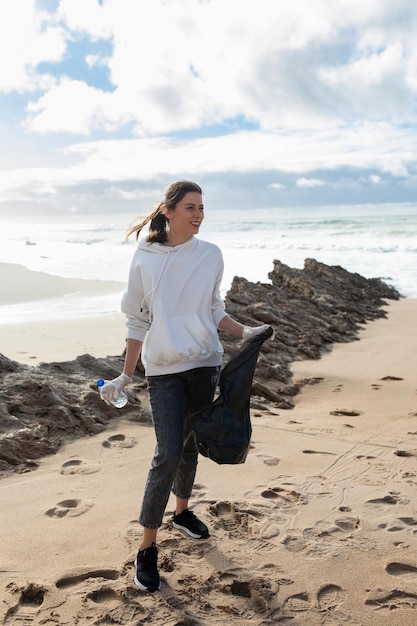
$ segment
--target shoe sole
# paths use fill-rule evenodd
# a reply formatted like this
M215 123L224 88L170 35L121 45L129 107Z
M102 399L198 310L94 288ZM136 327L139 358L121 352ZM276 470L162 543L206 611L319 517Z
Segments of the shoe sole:
M146 591L152 593L156 591L159 591L161 587L161 583L160 582L158 587L147 587L144 585L138 580L136 574L134 577L134 582L137 587L143 591Z
M209 537L210 536L208 531L207 530L207 534L198 534L194 533L191 531L186 527L179 524L175 522L172 522L173 527L177 529L182 530L188 534L191 537L195 539L205 539Z

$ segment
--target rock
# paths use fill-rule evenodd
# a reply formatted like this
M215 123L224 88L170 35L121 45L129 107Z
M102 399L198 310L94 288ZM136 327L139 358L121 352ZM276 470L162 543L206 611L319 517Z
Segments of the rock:
M95 385L98 375L108 378L113 378L119 374L123 366L123 356L96 359L88 355L83 355L71 362L55 363L44 363L34 367L19 364L0 355L0 463L0 472L13 468L20 472L26 467L33 467L32 461L45 455L55 453L64 442L79 437L103 431L118 414L118 409L107 405L100 398ZM140 395L144 388L138 384L129 386L127 393L130 401L123 410L123 416L129 419L132 415L136 421L144 414L142 421L150 421L141 405Z
M265 343L259 357L252 390L254 394L292 406L292 401L289 397L287 384L291 378L290 365L294 360L317 359L335 343L357 340L358 330L368 321L387 316L383 308L386 299L399 300L399 292L378 279L367 279L355 273L351 273L339 266L328 266L311 259L306 259L303 270L291 268L275 259L273 271L269 274L272 284L252 283L241 277L235 277L226 298L226 310L240 322L250 326L255 326L267 323L275 328L275 338ZM225 349L225 362L236 353L236 340L222 332L221 339Z
M290 364L296 360L319 358L324 351L328 351L333 343L356 340L359 327L369 320L387 316L383 308L386 299L399 300L399 293L378 279L366 279L359 275L350 273L340 267L330 267L311 259L307 259L303 270L293 269L275 260L273 271L269 274L272 284L253 283L236 276L226 297L226 310L237 320L252 327L266 323L272 325L276 332L275 338L264 344L259 357L252 390L254 401L270 403L279 408L290 410L293 406L293 399L301 386L291 384ZM105 430L114 417L118 416L118 409L106 405L100 398L95 384L98 377L109 379L118 376L123 366L123 355L97 359L87 354L79 356L73 361L61 363L43 363L35 367L20 364L0 354L0 470L30 471L36 467L35 459L56 452L63 442ZM146 393L142 365L138 364L134 383L127 388L129 402L123 410L123 416L130 420L149 422L151 417L141 404L141 394ZM225 349L224 364L239 350L240 342L221 332L221 339Z

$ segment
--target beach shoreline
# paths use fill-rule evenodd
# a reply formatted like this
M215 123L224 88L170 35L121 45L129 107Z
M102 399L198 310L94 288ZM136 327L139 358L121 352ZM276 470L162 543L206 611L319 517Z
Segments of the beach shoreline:
M156 595L140 593L133 583L133 561L142 535L136 519L155 440L150 422L135 421L117 409L105 430L62 445L55 454L37 460L39 468L22 474L10 473L0 480L2 564L0 587L3 599L0 616L5 624L116 623L130 625L147 622L171 625L185 623L209 626L228 624L271 624L288 621L295 626L414 626L417 619L417 559L415 490L417 483L417 340L415 330L417 299L402 299L384 304L386 316L363 324L356 341L335 344L320 359L294 362L291 367L294 380L302 385L292 410L281 410L272 403L256 403L251 412L253 435L247 462L238 466L220 466L201 456L191 507L210 526L211 538L204 542L192 541L170 526L174 500L170 500L159 538L162 587ZM121 354L124 346L124 318L120 313L58 322L2 325L2 353L22 363L69 361L84 353L99 357ZM139 392L146 403L146 389Z
M59 277L40 272L31 271L19 265L0 263L0 352L9 359L28 365L36 365L42 362L74 360L78 355L87 354L97 357L122 354L125 346L125 320L119 305L125 284L111 281L85 280ZM116 310L105 313L95 310L96 299L111 295L118 304ZM71 306L74 298L83 299L86 304L85 308L89 313L82 316L77 315ZM16 313L15 318L10 311L11 306ZM54 318L54 310L58 311Z

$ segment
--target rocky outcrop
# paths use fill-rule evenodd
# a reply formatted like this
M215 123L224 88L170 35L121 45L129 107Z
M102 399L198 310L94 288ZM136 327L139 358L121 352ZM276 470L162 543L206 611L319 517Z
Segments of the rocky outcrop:
M96 382L98 376L110 379L118 376L123 366L123 356L112 356L105 359L97 359L87 354L77 357L73 362L43 363L35 367L26 366L7 359L4 355L0 355L0 472L14 467L19 473L36 467L36 459L57 451L62 443L75 438L102 432L118 414L118 409L107 405L102 401L97 391ZM143 407L140 396L145 386L145 382L140 380L128 390L129 402L123 410L124 418L151 423L149 412Z
M399 293L378 279L366 279L359 275L350 273L340 267L330 267L308 258L302 270L290 268L274 260L274 269L269 275L272 284L252 283L236 276L226 298L227 311L236 319L247 325L271 324L276 332L275 338L265 343L260 354L252 390L254 402L274 403L281 408L289 409L300 387L291 383L290 364L296 360L318 358L336 342L348 342L356 339L359 328L371 320L387 316L383 308L386 299L399 299ZM109 379L119 375L123 365L123 355L110 356L105 359L97 359L85 354L70 362L41 364L35 367L24 366L0 354L0 470L28 471L36 466L36 458L56 452L62 443L70 439L100 432L118 415L118 409L103 404L97 392L95 382L98 376ZM150 423L150 416L143 403L146 384L139 365L135 382L127 388L129 402L123 410L123 415L128 419ZM235 354L240 344L223 333L221 337L225 350L225 362Z
M227 311L237 320L247 325L271 324L275 330L275 339L265 343L259 358L252 393L278 403L279 408L292 408L292 397L298 392L299 387L289 384L291 380L290 365L294 360L319 359L323 352L330 350L332 344L356 340L359 329L369 321L386 316L386 311L382 308L387 299L399 300L399 292L378 279L367 279L355 273L351 273L338 266L328 266L311 259L306 259L303 270L291 268L276 260L273 271L268 274L272 284L250 283L243 278L235 277L227 297ZM236 343L227 336L221 335L227 359L236 352Z

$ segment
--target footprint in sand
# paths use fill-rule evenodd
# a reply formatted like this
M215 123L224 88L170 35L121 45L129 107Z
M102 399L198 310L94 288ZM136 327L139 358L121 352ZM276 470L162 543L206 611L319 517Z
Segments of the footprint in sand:
M281 520L281 524L279 520L272 520L266 519L264 523L259 526L259 533L261 538L265 540L269 540L279 536L281 532L281 526L286 520Z
M263 579L251 578L250 582L243 580L238 580L234 579L232 583L222 587L221 589L222 593L231 595L240 598L247 598L246 602L256 615L267 615L269 600L272 593L270 584Z
M8 610L5 616L4 625L13 625L15 624L21 626L34 622L34 618L38 612L40 606L43 604L45 595L47 591L45 587L32 583L31 583L22 589L15 589L11 588L12 591L20 591L20 596L17 605L15 605Z
M387 522L382 522L378 525L378 529L385 530L388 532L395 533L410 530L414 535L417 531L417 519L413 517L400 517L396 518L392 518Z
M347 532L353 531L358 529L360 525L360 520L356 517L344 517L335 520L335 526L341 530Z
M401 498L401 493L392 491L386 495L381 497L369 500L365 503L368 505L384 506L387 505L397 505L398 503L403 504L408 504L409 500L406 498Z
M90 464L86 462L79 459L70 459L64 463L61 467L60 474L64 475L85 474L91 474L100 471L100 466L96 464Z
M209 506L209 511L215 518L213 525L214 529L221 529L241 539L246 542L250 539L257 535L261 539L255 539L251 549L256 552L265 550L268 552L277 548L266 540L279 535L280 531L279 522L283 522L282 518L271 517L270 507L261 505L252 506L244 502L240 502L236 504L226 501L220 501Z
M83 514L88 512L93 506L93 502L89 501L84 501L76 499L68 499L60 502L55 506L45 512L45 515L52 518L77 517Z
M241 527L243 522L242 515L235 507L233 503L226 501L219 501L209 507L209 512L217 518L215 525L216 528L220 527L228 531L235 530Z
M293 490L287 490L283 488L279 487L271 487L261 492L261 496L267 499L271 499L275 500L278 505L287 508L292 508L299 505L308 503L307 497L300 493Z
M334 453L326 451L319 451L307 449L306 450L302 450L302 453L307 454L315 454L332 455L336 455L336 453Z
M75 569L70 573L59 578L55 584L57 588L65 588L76 585L87 580L98 578L109 580L116 580L120 577L120 573L118 570L110 569L97 569L81 568L81 567Z
M417 455L417 450L402 450L398 449L393 453L397 456L402 457L416 457Z
M133 437L127 437L123 434L111 435L108 439L107 439L102 442L102 446L106 448L112 448L116 447L123 448L132 448L137 444L137 440Z
M281 460L275 457L271 457L266 455L258 455L258 456L262 461L265 465L270 466L275 466L279 464Z
M124 597L115 591L105 586L86 594L85 610L88 611L90 603L105 609L105 617L103 623L108 623L125 625L134 624L141 624L148 620L149 616L149 611L139 603ZM78 617L82 620L84 616L82 611ZM91 616L86 615L87 619Z
M383 609L387 609L391 611L395 609L417 609L417 594L397 589L388 591L380 590L370 592L368 599L365 601L365 605L371 606L375 608L375 610Z
M306 528L302 531L295 529L290 529L287 535L281 542L289 552L298 553L303 552L306 557L311 558L322 558L339 554L344 546L349 545L354 545L354 534L358 529L360 525L360 520L355 517L344 517L336 519L332 524L324 521L319 521L312 527Z
M333 584L327 584L319 589L317 596L317 604L320 611L332 611L342 604L346 596L346 592L342 588L337 585Z
M308 611L312 606L312 599L310 595L306 592L302 592L291 596L286 599L283 606L284 611L288 611L297 613L302 612Z
M397 577L401 577L401 579L414 582L417 581L417 566L405 563L395 562L391 562L386 566L385 570L389 575Z
M86 597L90 600L96 604L104 605L108 608L112 608L118 606L120 603L120 596L113 590L107 587L103 587L99 589L88 593Z
M345 590L341 587L335 584L327 584L318 589L317 594L311 594L306 591L295 594L287 597L283 604L282 608L278 609L271 614L271 618L276 619L280 623L308 624L312 626L317 626L325 624L345 624L351 626L358 626L351 616L341 612L339 608L345 600L347 595Z
M379 380L386 381L400 381L405 380L401 377L400 377L388 375L388 376L383 377Z

